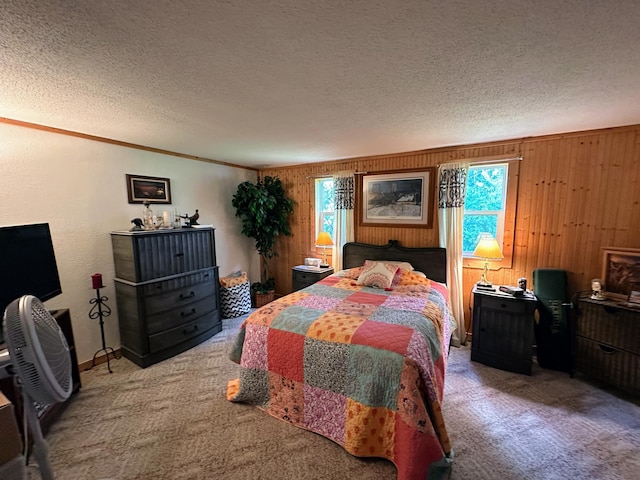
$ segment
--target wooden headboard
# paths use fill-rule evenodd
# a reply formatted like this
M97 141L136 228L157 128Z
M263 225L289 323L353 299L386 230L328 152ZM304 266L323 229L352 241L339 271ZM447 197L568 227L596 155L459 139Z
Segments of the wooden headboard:
M407 248L400 246L398 240L390 240L387 245L372 245L361 243L353 242L345 244L343 248L343 269L352 268L363 265L365 260L381 260L404 261L411 263L415 270L421 271L426 274L428 278L442 283L446 283L446 248L430 247Z

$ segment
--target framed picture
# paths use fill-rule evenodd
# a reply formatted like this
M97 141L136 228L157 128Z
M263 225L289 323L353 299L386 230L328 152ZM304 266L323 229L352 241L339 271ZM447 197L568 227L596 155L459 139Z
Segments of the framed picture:
M637 308L640 307L640 283L636 283L631 285L629 295L627 301L628 304L632 305Z
M149 203L164 204L171 204L170 181L168 178L163 178L126 174L128 199L128 203L142 203L147 200Z
M603 254L602 275L606 297L618 300L627 300L632 289L632 285L640 284L640 249L606 247L602 248Z
M360 225L381 226L394 226L432 228L433 224L433 196L435 181L435 167L412 170L390 172L381 172L361 176L356 191L356 209Z

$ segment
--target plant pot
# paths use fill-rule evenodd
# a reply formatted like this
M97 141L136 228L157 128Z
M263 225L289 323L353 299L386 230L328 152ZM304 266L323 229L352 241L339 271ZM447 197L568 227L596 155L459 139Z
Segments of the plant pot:
M255 308L259 308L273 301L276 292L272 290L266 293L253 292L253 302Z

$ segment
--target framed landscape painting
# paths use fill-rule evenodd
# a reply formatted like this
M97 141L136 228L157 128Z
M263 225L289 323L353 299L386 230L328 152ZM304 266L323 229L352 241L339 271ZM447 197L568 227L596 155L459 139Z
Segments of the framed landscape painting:
M170 180L167 178L154 177L126 174L128 199L128 203L142 203L147 200L149 203L164 204L171 204Z
M640 283L640 249L628 248L602 247L603 261L602 268L604 285L606 297L616 300L627 300L631 292L633 287Z
M398 172L383 172L362 175L359 186L356 190L356 206L360 225L381 226L392 226L432 228L433 222L433 199L435 180L435 168L431 167L418 170L409 170Z

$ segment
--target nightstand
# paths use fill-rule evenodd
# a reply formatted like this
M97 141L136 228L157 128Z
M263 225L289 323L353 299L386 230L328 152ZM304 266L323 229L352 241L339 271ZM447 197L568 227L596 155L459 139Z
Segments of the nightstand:
M503 370L531 375L532 355L532 349L534 341L534 312L536 308L537 300L535 296L530 294L517 297L497 291L484 291L474 288L473 293L474 302L473 311L473 330L471 350L471 360L479 362Z
M311 285L334 273L334 269L330 267L324 268L309 267L302 265L300 266L296 266L292 268L292 291L296 291Z

